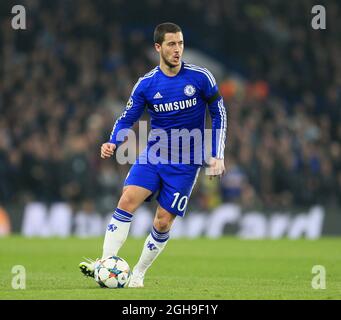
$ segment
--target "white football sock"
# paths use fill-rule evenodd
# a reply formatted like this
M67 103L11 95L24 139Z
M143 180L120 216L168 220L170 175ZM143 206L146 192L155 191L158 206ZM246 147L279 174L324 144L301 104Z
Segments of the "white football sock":
M119 250L125 242L127 238L131 223L133 215L121 209L117 208L114 213L107 227L103 246L103 250L102 259L111 256L116 256Z
M145 241L142 252L140 258L138 262L134 268L139 272L145 273L165 247L168 241L169 237L169 231L162 233L158 231L153 227L152 232L148 236Z

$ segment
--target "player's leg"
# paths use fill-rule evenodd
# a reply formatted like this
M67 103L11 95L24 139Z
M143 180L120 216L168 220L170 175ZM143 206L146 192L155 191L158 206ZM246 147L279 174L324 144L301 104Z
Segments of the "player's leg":
M124 187L123 192L121 196L117 206L107 227L104 240L103 247L102 259L110 256L114 256L118 254L118 252L126 240L128 235L133 215L137 208L143 203L146 198L152 194L151 191L142 187L133 185L129 185Z
M131 222L135 211L152 192L145 188L133 185L128 185L123 188L123 191L118 204L107 227L103 244L102 260L103 259L110 256L115 256L126 240L129 232ZM88 259L79 264L79 268L84 275L92 277L94 276L94 269L95 261Z
M134 268L132 277L130 282L129 287L143 287L144 276L147 270L152 264L165 247L168 241L169 237L169 232L174 221L176 216L163 208L159 205L157 208L152 230L146 239L143 248L140 258L138 262Z
M131 287L143 287L144 274L165 247L169 238L169 231L176 216L184 217L185 213L190 196L198 176L200 169L196 166L187 165L183 166L175 165L165 165L160 167L159 173L162 180L162 184L159 195L157 199L159 203L158 209L156 214L152 231L145 241L141 256L137 264L134 268L132 278L129 285Z
M125 186L121 197L107 228L104 240L102 258L110 256L117 255L119 250L124 243L127 237L135 210L141 205L144 200L150 196L159 188L160 180L156 170L155 166L148 164L143 164L135 163L128 174L124 184ZM93 273L95 262L91 260L88 262L81 262L79 266L83 274L89 276L93 276Z

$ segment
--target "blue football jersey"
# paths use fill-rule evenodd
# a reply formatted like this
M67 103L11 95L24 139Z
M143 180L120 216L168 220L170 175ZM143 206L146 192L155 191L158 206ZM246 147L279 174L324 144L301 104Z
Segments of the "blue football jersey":
M180 163L202 164L204 157L204 140L206 111L208 107L212 120L212 156L223 160L225 147L227 120L227 115L223 100L219 93L215 78L207 69L183 62L181 68L177 75L171 76L165 75L158 66L140 78L134 87L124 111L116 121L110 136L109 142L119 145L127 134L126 130L132 127L135 122L140 118L146 107L151 118L151 131L149 135L147 149L157 146L158 156L167 162L175 163L178 159ZM118 131L122 133L118 139Z

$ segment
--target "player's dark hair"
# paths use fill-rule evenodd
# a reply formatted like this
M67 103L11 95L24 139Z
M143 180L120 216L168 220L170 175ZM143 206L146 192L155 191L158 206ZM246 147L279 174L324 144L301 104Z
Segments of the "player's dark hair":
M173 33L182 32L181 28L177 25L173 23L167 22L168 23L164 23L157 25L154 31L154 43L157 43L161 45L164 40L164 37L166 33Z

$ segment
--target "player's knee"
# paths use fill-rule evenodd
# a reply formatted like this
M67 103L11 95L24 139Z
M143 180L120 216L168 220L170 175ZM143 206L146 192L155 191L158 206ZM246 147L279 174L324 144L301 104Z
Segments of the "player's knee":
M118 206L119 208L130 213L132 213L136 210L138 205L136 202L136 200L132 194L128 192L124 192L121 197L119 201Z
M154 220L154 227L160 232L166 232L170 230L173 221L172 217L168 216L169 215L163 216L157 215Z
M171 224L170 222L165 220L155 219L154 224L155 229L160 232L166 232L170 230Z

